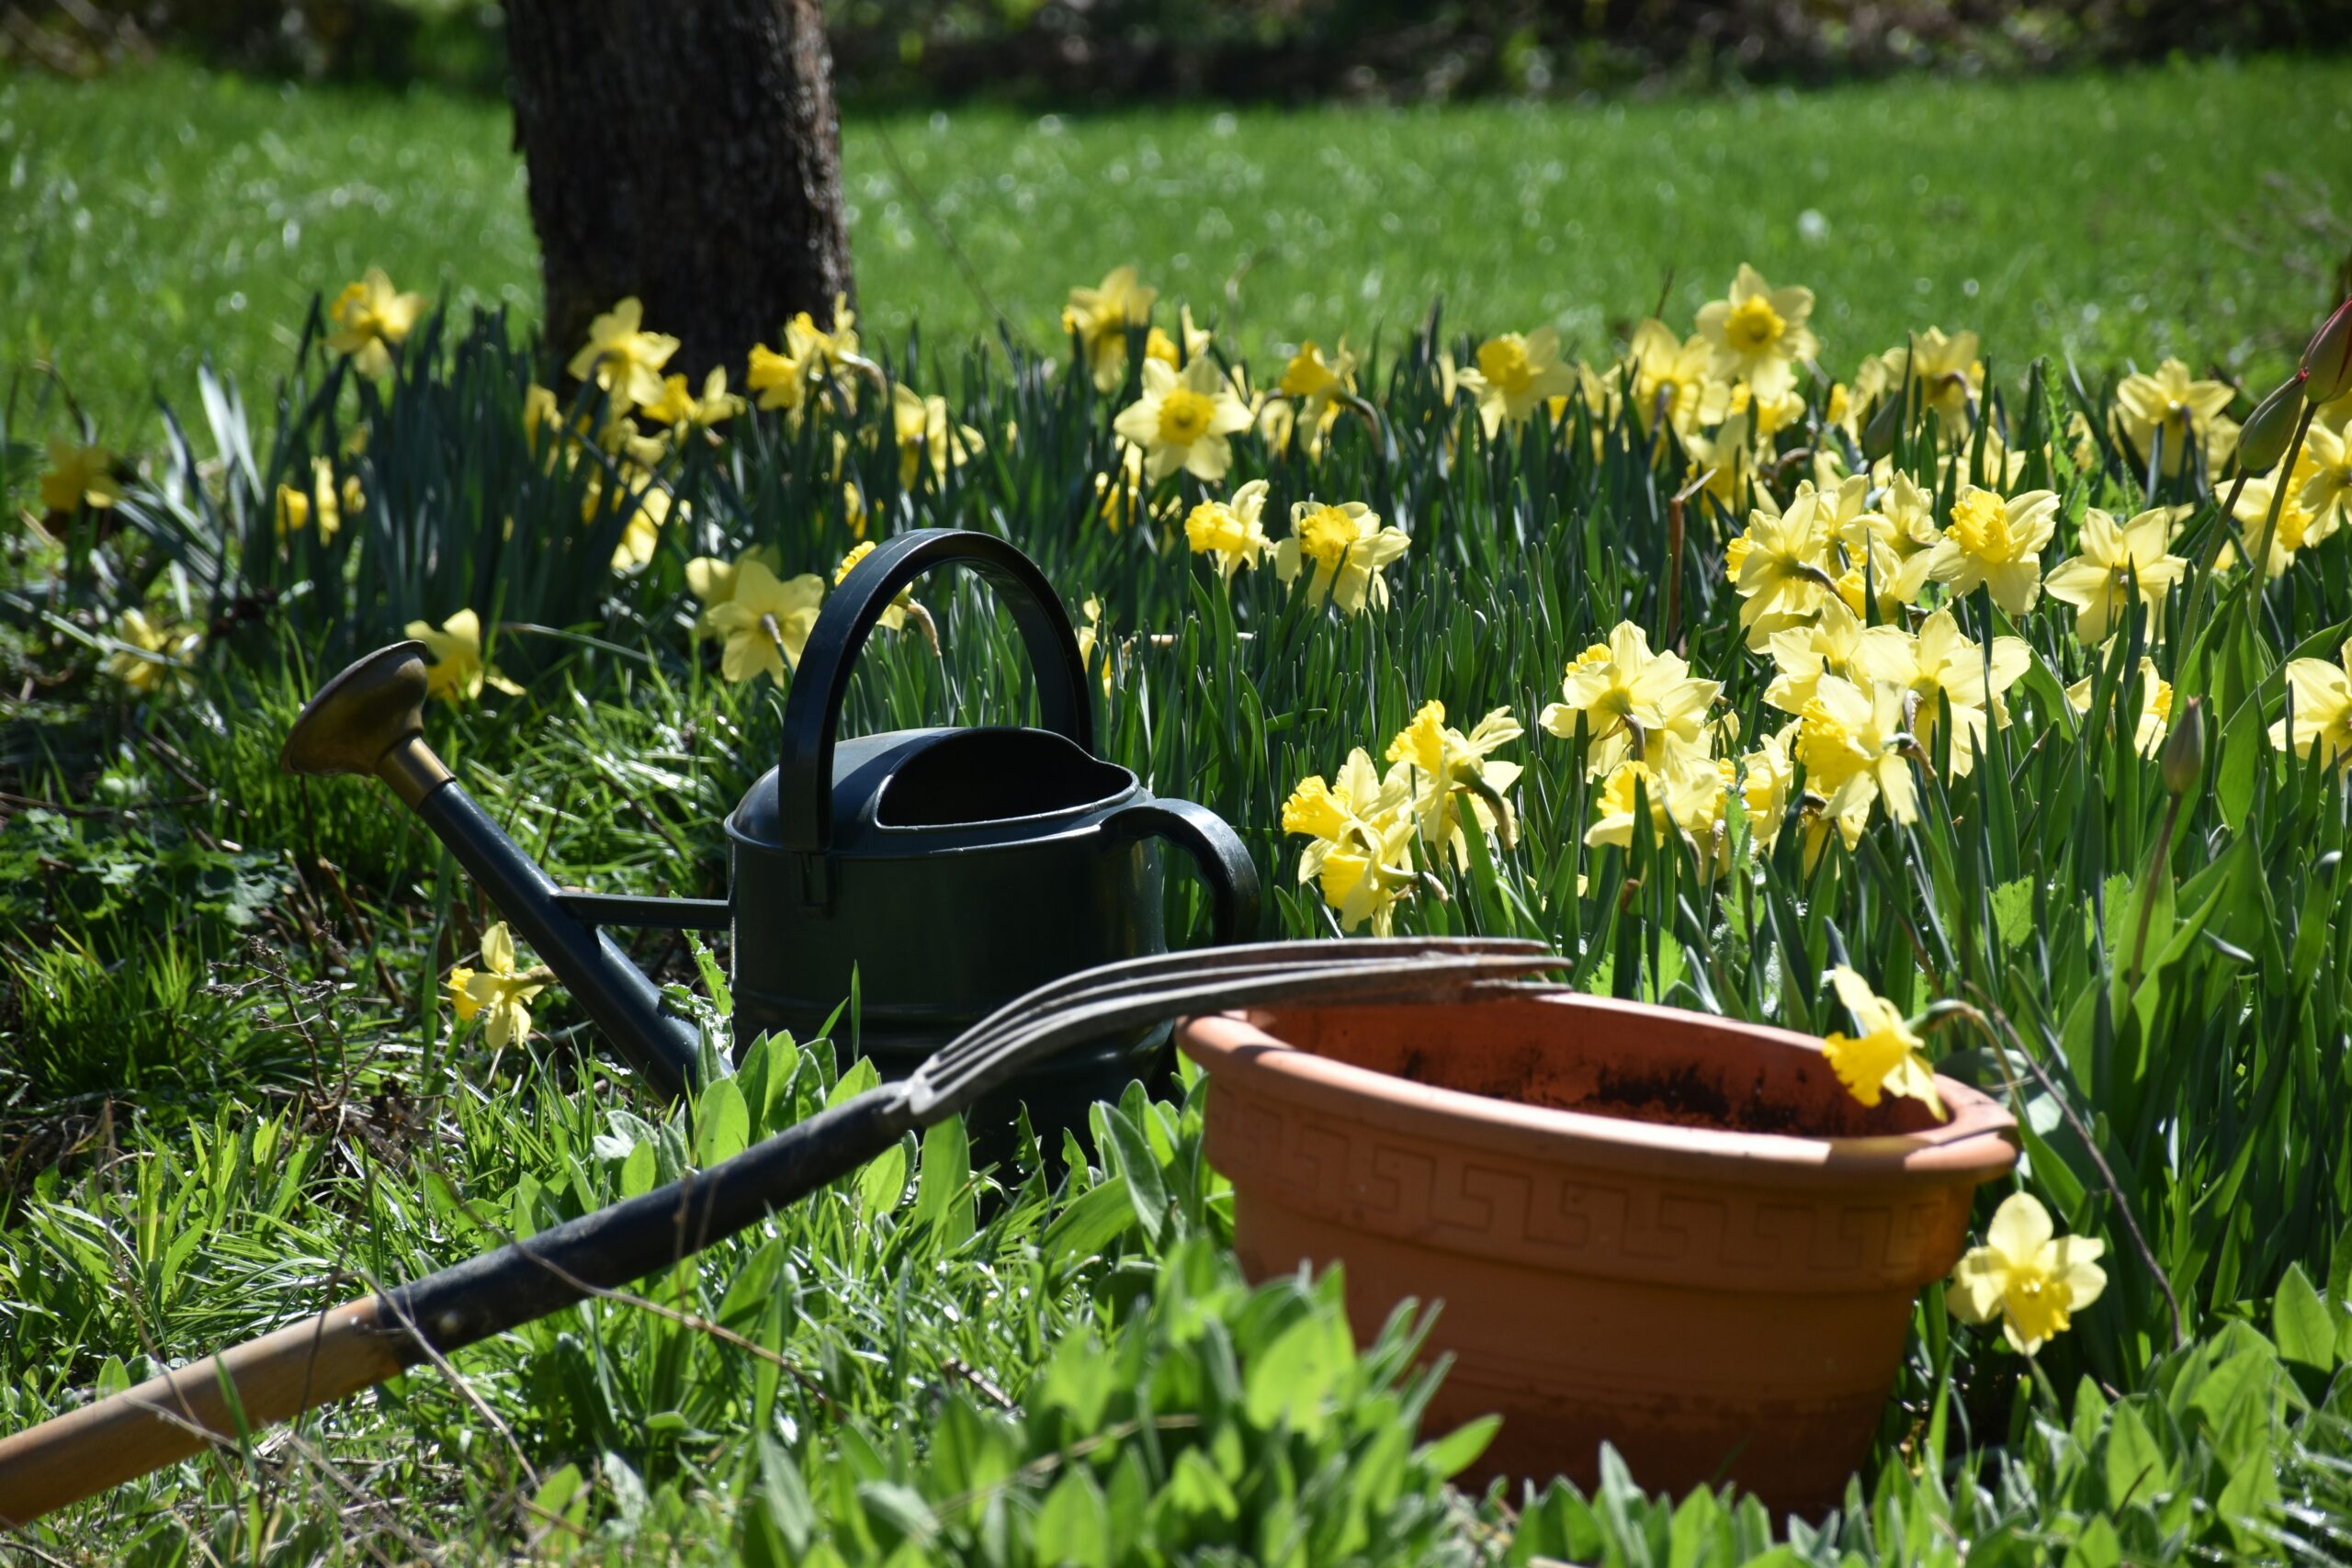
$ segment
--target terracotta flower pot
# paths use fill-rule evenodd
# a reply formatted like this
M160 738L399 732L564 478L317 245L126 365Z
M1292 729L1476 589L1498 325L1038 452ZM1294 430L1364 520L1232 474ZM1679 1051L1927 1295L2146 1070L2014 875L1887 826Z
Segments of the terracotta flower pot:
M1900 1360L1915 1293L1950 1270L1963 1248L1973 1189L2013 1165L2012 1118L1974 1089L1939 1078L1950 1122L1906 1100L1865 1110L1837 1081L1814 1039L1785 1031L1633 1003L1566 996L1460 1004L1288 1010L1193 1019L1179 1031L1180 1047L1208 1070L1207 1156L1234 1184L1237 1253L1252 1280L1340 1262L1357 1333L1369 1338L1404 1297L1444 1303L1425 1353L1454 1358L1428 1418L1434 1431L1491 1411L1504 1417L1486 1473L1594 1484L1603 1439L1655 1490L1733 1479L1778 1507L1812 1511L1834 1506L1866 1451Z

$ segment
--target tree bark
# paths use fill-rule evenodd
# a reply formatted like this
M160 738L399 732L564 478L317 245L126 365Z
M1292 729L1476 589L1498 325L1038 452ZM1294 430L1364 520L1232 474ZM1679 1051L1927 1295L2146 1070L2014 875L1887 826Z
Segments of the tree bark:
M699 380L711 366L723 364L740 385L749 345L775 339L790 314L804 310L829 325L834 296L854 289L841 191L838 118L819 0L507 0L511 96L543 264L548 354L559 363L586 341L591 320L627 296L642 299L646 329L678 336L682 347L668 367Z

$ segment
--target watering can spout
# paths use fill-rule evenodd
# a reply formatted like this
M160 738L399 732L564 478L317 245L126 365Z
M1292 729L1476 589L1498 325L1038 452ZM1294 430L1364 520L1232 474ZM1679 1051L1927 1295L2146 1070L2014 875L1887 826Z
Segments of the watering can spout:
M695 1025L664 1009L659 990L601 928L605 922L722 930L729 921L726 901L634 898L562 890L509 838L460 784L423 739L423 709L429 693L426 648L411 640L378 650L352 664L321 689L298 716L280 752L281 768L302 775L374 774L424 821L492 900L514 931L557 973L600 1032L662 1092L674 1097L693 1085L700 1056Z

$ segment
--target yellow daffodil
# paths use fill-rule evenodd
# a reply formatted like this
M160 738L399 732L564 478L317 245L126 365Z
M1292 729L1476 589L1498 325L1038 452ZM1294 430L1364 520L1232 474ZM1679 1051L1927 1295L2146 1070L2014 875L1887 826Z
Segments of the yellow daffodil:
M1114 682L1115 652L1105 636L1102 619L1104 607L1099 595L1091 595L1080 604L1082 619L1075 629L1075 637L1082 669L1093 670L1096 651L1101 650L1102 657L1099 681L1106 700L1112 694Z
M2138 602L2153 611L2186 570L2187 561L2167 552L2177 512L2170 508L2150 509L2120 525L2107 512L2092 507L2084 513L2077 554L2052 570L2042 584L2052 597L2076 607L2076 635L2084 644L2101 644L2127 615L2136 579Z
M1228 435L1250 427L1250 415L1211 359L1193 360L1181 373L1154 359L1143 365L1141 397L1120 412L1113 426L1119 435L1143 451L1145 478L1154 483L1180 468L1212 483L1224 478L1232 461Z
M1791 714L1801 714L1814 696L1823 675L1835 675L1852 681L1861 681L1862 623L1841 599L1828 599L1814 624L1775 631L1767 649L1779 672L1763 694L1767 704Z
M1158 292L1139 283L1135 266L1114 268L1096 288L1072 288L1062 319L1064 332L1074 337L1098 392L1115 391L1125 378L1128 329L1147 323Z
M1328 361L1319 346L1310 339L1290 358L1276 386L1279 400L1268 404L1267 418L1278 408L1285 412L1281 440L1269 434L1270 442L1278 451L1286 446L1293 431L1304 430L1306 448L1310 456L1319 456L1326 435L1355 389L1356 357L1342 342Z
M835 294L831 328L819 328L808 311L797 312L785 325L786 357L807 367L809 376L823 378L864 362L860 359L860 341L854 328L855 313L848 308L846 294Z
M918 394L900 382L891 386L893 425L899 458L901 489L910 491L926 466L938 478L985 450L985 439L978 428L951 423L944 396Z
M1698 488L1726 512L1733 512L1747 502L1751 491L1755 468L1754 436L1748 414L1741 413L1729 416L1712 434L1694 433L1686 435L1683 442Z
M485 684L508 695L519 694L523 689L485 661L480 621L475 612L469 607L450 615L438 629L424 620L409 622L403 629L408 637L425 643L430 660L428 668L428 697L452 702L478 699Z
M402 343L425 308L425 298L417 292L398 293L382 269L370 266L362 279L345 285L328 310L328 316L336 327L325 339L327 349L352 357L357 373L372 378L383 376L390 367L390 348Z
M1622 762L1607 776L1596 802L1596 818L1583 839L1588 847L1613 846L1630 850L1640 803L1645 797L1653 844L1664 844L1673 831L1687 834L1706 865L1714 866L1727 843L1721 831L1730 781L1725 773L1731 764L1693 752L1677 752L1658 767L1637 760Z
M1574 368L1560 360L1557 331L1547 326L1527 334L1508 333L1482 342L1476 354L1476 369L1461 371L1455 382L1474 395L1485 432L1491 437L1506 423L1516 428L1552 399L1566 396L1577 384Z
M1890 349L1881 357L1891 387L1902 387L1906 373L1920 405L1938 413L1940 435L1949 442L1968 432L1983 386L1984 368L1979 357L1979 335L1967 330L1949 336L1932 325L1903 346Z
M1262 514L1268 491L1267 481L1258 479L1241 486L1226 501L1205 501L1193 508L1183 526L1190 552L1212 557L1223 581L1229 583L1236 572L1246 568L1254 570L1274 545L1263 530Z
M1954 775L1968 776L1983 747L1987 720L2005 728L2009 719L2003 695L2030 667L2032 654L2023 639L2006 636L1995 637L1988 660L1982 646L1963 634L1951 608L1940 608L1928 618L1916 636L1896 626L1871 626L1860 634L1857 666L1866 679L1895 688L1903 694L1905 727L1926 746L1931 742L1944 704L1950 706L1953 727L1949 763Z
M1178 341L1154 324L1147 333L1146 355L1176 368L1207 352L1213 344L1215 334L1195 325L1188 304L1180 310L1181 353Z
M684 503L677 502L650 470L625 465L618 479L620 505L627 509L627 518L610 562L613 571L627 574L640 570L650 562L658 546L661 529L668 520L674 505L683 513ZM601 505L601 480L593 478L583 500L583 520L594 520Z
M2231 404L2235 393L2225 382L2195 379L2181 360L2166 358L2154 374L2138 373L2124 378L2115 389L2115 415L2120 431L2143 466L2156 445L2162 444L2161 469L2167 477L2178 474L2194 443L2200 442Z
M1396 902L1416 879L1409 850L1417 830L1409 763L1396 761L1383 776L1363 749L1356 748L1330 783L1318 774L1304 779L1283 806L1280 820L1285 833L1307 836L1311 840L1302 853L1296 879L1302 884L1315 880L1346 931L1371 920L1376 934L1389 934Z
M1728 393L1727 407L1729 413L1747 413L1753 423L1757 438L1765 441L1803 420L1806 410L1805 399L1791 386L1770 397L1758 396L1745 383L1732 386Z
M1920 1100L1940 1122L1950 1116L1935 1086L1933 1071L1924 1054L1924 1042L1895 1006L1875 993L1863 976L1842 964L1829 973L1836 991L1861 1032L1857 1036L1833 1032L1823 1038L1823 1051L1833 1071L1853 1097L1865 1107L1876 1107L1886 1095Z
M1580 730L1590 738L1587 769L1593 777L1607 773L1629 758L1661 764L1674 748L1705 750L1703 729L1706 716L1721 689L1719 682L1691 679L1686 661L1670 650L1652 654L1641 626L1623 621L1611 630L1606 642L1589 647L1565 671L1561 701L1545 706L1537 716L1540 728L1563 739L1573 739Z
M341 525L344 514L362 511L365 499L356 475L346 476L338 493L332 461L324 457L312 459L312 485L309 493L289 485L279 484L276 497L276 536L283 542L289 535L315 525L322 544L332 540Z
M2153 758L2160 750L2167 736L2174 696L2172 685L2160 675L2153 660L2143 656L2139 668L2140 710L2134 725L2134 748L2140 756ZM2087 714L2095 679L2087 675L2066 689L2068 703L2078 713Z
M129 608L118 615L110 632L118 647L108 653L102 665L104 671L140 695L153 695L171 686L186 684L190 674L187 667L200 647L201 632L194 626L150 619L140 608Z
M2236 491L2238 498L2233 518L2247 556L2260 548L2267 531L2269 538L2267 578L2283 576L2302 550L2333 536L2346 516L2346 508L2340 505L2315 512L2305 502L2321 475L2315 455L2309 442L2284 480L2276 473L2248 481ZM2275 498L2279 512L2274 524L2269 517ZM2230 551L2222 565L2235 560L2236 551Z
M1708 303L1698 313L1695 325L1714 354L1716 374L1744 378L1760 399L1778 400L1791 389L1795 363L1811 359L1818 350L1816 341L1807 323L1815 302L1811 289L1794 287L1773 289L1751 265L1741 265L1727 299Z
M47 441L49 466L39 480L39 491L43 508L53 513L73 513L85 505L94 508L112 507L124 491L113 474L115 457L104 445L80 445L53 434Z
M1758 853L1769 852L1777 840L1785 821L1794 770L1789 744L1798 725L1793 722L1781 732L1762 734L1756 749L1746 754L1740 761L1741 790L1752 843Z
M1883 799L1890 818L1905 824L1916 820L1919 810L1906 754L1911 739L1904 727L1903 694L1894 687L1873 682L1862 686L1836 676L1823 676L1801 716L1792 752L1804 768L1808 790L1824 797L1823 815L1836 821L1849 849L1860 840L1874 803Z
M2299 757L2309 757L2316 745L2324 763L2340 766L2352 752L2352 643L2346 643L2336 663L2311 658L2290 660L2284 671L2290 696L2293 750ZM2290 747L2290 716L2282 716L2268 730L2272 745L2283 750Z
M733 598L741 568L747 562L758 562L774 577L782 571L781 552L773 547L757 547L747 551L731 562L712 557L697 557L688 561L684 570L688 586L704 606L694 629L696 638L723 635L711 620L711 611Z
M710 626L724 641L720 670L728 681L741 682L765 673L782 685L787 667L795 668L817 619L824 592L823 579L810 572L782 580L763 561L746 557L736 562L731 595L707 611Z
M1655 435L1661 423L1686 436L1701 427L1719 423L1729 412L1730 388L1713 376L1714 355L1703 336L1678 337L1665 323L1649 318L1634 327L1625 369L1632 409L1644 432Z
M1738 615L1751 650L1764 652L1773 633L1810 620L1838 586L1828 568L1833 565L1834 524L1842 502L1843 491L1826 499L1808 481L1801 481L1787 509L1776 512L1765 505L1751 512L1747 529L1727 543L1725 570L1743 600Z
M543 433L560 430L562 420L562 408L552 389L534 383L526 389L523 411L526 445L535 453L541 449Z
M2018 1191L2003 1201L1987 1228L1985 1244L1963 1255L1946 1290L1947 1311L1962 1324L1982 1325L1999 1319L2010 1346L2028 1356L2070 1326L2073 1314L2092 1305L2104 1291L2107 1276L2097 1261L2104 1255L2104 1242L2092 1236L2057 1237L2048 1211L2031 1195Z
M763 344L754 344L749 353L746 386L757 395L757 406L763 410L784 410L796 423L808 397L808 372L805 362L778 353Z
M1506 847L1515 840L1515 819L1505 793L1519 780L1521 764L1492 759L1491 752L1522 736L1523 728L1507 706L1493 709L1467 734L1445 725L1444 704L1431 700L1418 711L1413 721L1393 739L1385 753L1386 761L1408 766L1419 833L1423 844L1450 849L1459 868L1467 871L1471 859L1457 802L1464 800L1482 831L1498 834Z
M2054 531L2059 502L2052 491L2033 491L2008 498L1973 485L1962 485L1952 505L1949 525L1931 552L1926 574L1949 587L1955 596L1964 596L1980 585L1986 587L1995 603L2012 616L2021 616L2032 608L2043 587L2039 554Z
M461 1025L483 1014L485 1041L492 1050L503 1049L508 1043L527 1039L532 1024L527 1005L555 976L545 967L517 970L514 941L504 921L485 929L480 946L481 970L458 965L445 982Z
M632 295L592 321L589 341L570 362L567 372L579 380L594 379L607 391L616 413L660 401L663 392L660 371L680 345L676 338L642 330L642 302Z
M2303 453L2293 472L2303 480L2296 499L2302 511L2332 533L2352 515L2352 435L2315 421L2307 433Z
M910 613L922 614L909 587L901 590L881 612L876 624L894 633L902 629ZM844 581L854 569L878 547L871 540L857 544L843 558L837 567L833 578L835 587Z
M1276 575L1287 586L1310 564L1313 568L1307 590L1309 604L1319 605L1328 597L1346 615L1359 614L1367 604L1385 608L1389 592L1382 573L1385 566L1406 554L1410 540L1399 528L1382 525L1379 517L1360 502L1328 504L1309 500L1293 505L1290 536L1277 543L1274 553Z
M707 374L699 398L690 392L684 375L670 375L662 379L662 396L643 406L641 416L659 425L708 427L744 412L745 400L727 391L727 373L723 367L713 367Z

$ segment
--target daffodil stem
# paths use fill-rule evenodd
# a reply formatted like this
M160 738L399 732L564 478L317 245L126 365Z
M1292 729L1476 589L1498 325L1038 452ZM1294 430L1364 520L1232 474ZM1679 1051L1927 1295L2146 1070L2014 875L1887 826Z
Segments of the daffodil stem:
M2180 795L2168 795L2166 809L2154 852L2151 858L2140 893L2140 909L2132 962L2127 974L2127 996L2136 990L2143 977L2144 949L2149 933L2154 904L2149 889L2166 863L2171 847L2181 803Z
M2024 1107L2002 1034L2015 1043L2017 1059L2021 1060L2073 1131L2096 1167L2128 1235L2167 1303L2175 1350L2187 1344L2180 1304L2166 1274L2141 1228L2120 1183L2092 1134L2047 1072L2026 1046L2004 1014L1973 981L1964 983L1984 1003L1983 1008L1952 998L1944 1004L1949 1010L1928 1021L1931 1027L1950 1017L1965 1018L1982 1032L1992 1046L2018 1116L2024 1116Z
M2294 437L2279 468L2258 546L2248 563L2245 592L2250 603L2258 602L2262 584L2268 577L2269 553L2295 468L2318 409L2307 400L2299 420Z

